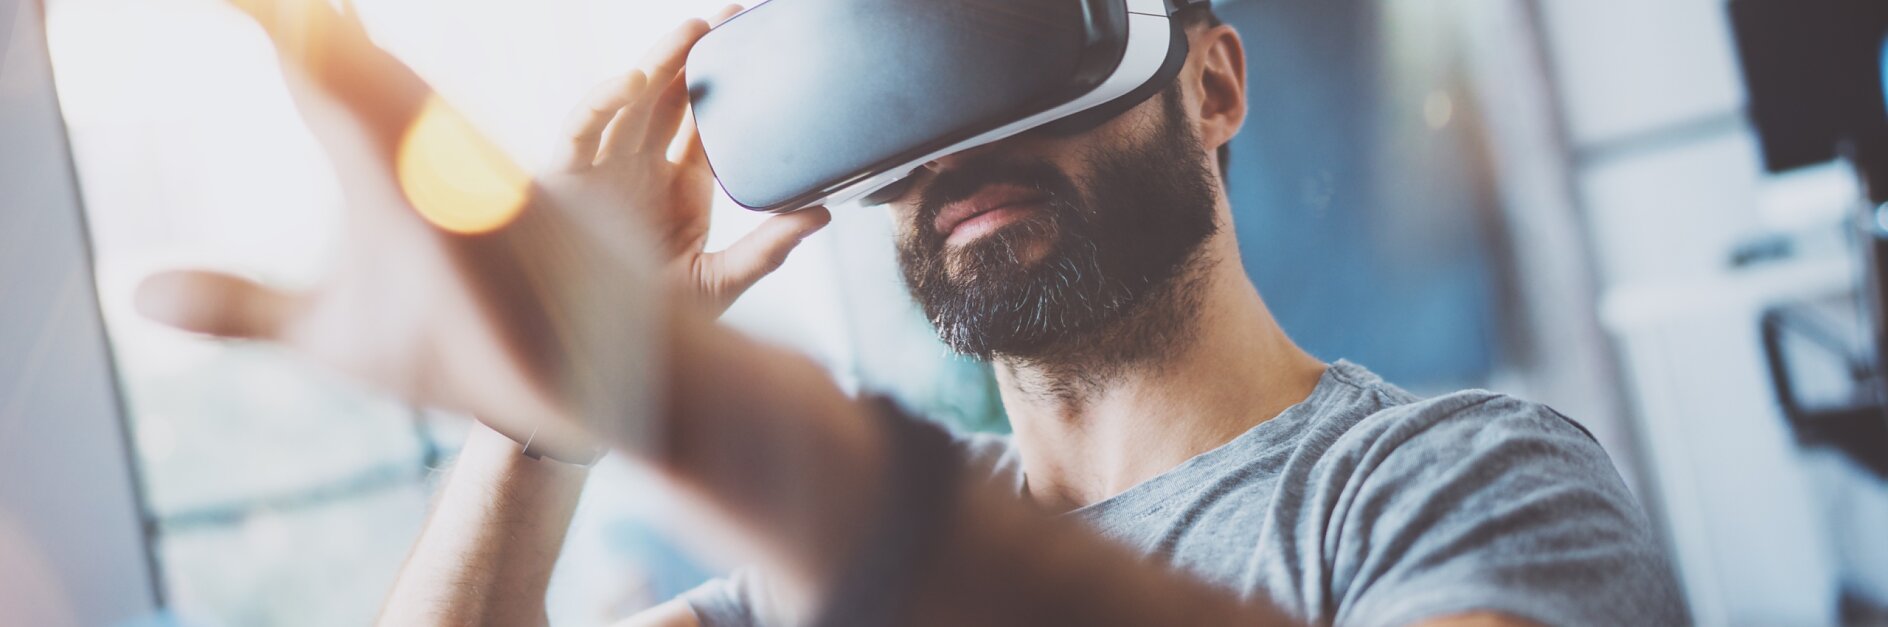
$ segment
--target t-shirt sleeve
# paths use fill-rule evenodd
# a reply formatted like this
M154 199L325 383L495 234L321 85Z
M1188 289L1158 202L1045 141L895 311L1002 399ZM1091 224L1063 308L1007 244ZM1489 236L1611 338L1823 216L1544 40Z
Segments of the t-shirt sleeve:
M777 604L761 571L755 567L739 569L726 578L713 579L681 595L681 599L691 607L702 627L770 627L784 624L778 618Z
M1438 407L1393 421L1369 447L1355 453L1355 471L1331 523L1332 581L1337 603L1337 625L1401 625L1470 612L1495 612L1548 625L1676 625L1686 621L1676 580L1643 513L1597 442L1581 426L1545 407L1493 394L1453 408Z

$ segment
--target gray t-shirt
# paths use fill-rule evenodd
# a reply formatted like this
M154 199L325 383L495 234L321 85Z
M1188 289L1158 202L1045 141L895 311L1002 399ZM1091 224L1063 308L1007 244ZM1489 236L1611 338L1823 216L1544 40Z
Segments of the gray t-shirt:
M1550 625L1679 625L1687 621L1677 582L1646 518L1602 449L1584 428L1547 407L1477 390L1424 400L1398 389L1357 365L1342 361L1329 369L1308 399L1221 446L1109 499L1067 514L1145 555L1243 595L1257 595L1310 624L1399 625L1466 612L1493 611ZM751 570L709 583L684 596L708 627L770 624L775 612L763 578ZM974 436L965 439L974 469L1020 492L1024 481L1016 451L1004 437Z

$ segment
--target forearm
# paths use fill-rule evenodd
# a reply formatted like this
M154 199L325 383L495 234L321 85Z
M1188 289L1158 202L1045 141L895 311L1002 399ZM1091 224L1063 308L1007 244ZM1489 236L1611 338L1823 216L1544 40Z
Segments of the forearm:
M476 424L437 499L427 525L404 565L378 620L383 625L461 625L478 624L537 625L545 623L545 592L581 492L588 469L524 457L515 442L481 425Z
M672 332L669 457L660 464L682 484L703 494L767 545L801 582L811 582L817 594L868 536L886 494L890 454L881 423L841 392L812 361L707 324L681 319ZM966 486L929 571L921 575L914 598L914 624L1034 625L1039 624L1135 625L1154 624L1288 624L1277 613L1144 560L1067 519L1045 516L1016 498L977 486Z
M714 324L680 306L669 319L665 408L665 457L653 464L685 491L694 494L770 554L764 557L800 580L820 580L843 559L851 539L867 533L879 492L885 488L878 469L885 466L883 438L863 410L835 385L821 366L796 352L758 342Z
M938 561L919 582L913 600L914 625L963 625L1014 626L1061 624L1100 627L1154 625L1293 625L1297 623L1260 599L1244 599L1138 555L1069 519L1047 516L1017 498L991 490L972 489L962 496L954 521L936 553Z

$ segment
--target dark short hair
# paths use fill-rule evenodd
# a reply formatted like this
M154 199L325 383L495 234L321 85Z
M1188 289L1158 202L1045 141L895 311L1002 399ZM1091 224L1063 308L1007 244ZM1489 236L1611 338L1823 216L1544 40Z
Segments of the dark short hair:
M1210 3L1191 6L1182 10L1173 16L1184 28L1190 31L1197 28L1208 29L1224 24L1213 10ZM1224 144L1217 148L1220 173L1223 182L1229 183L1229 172L1231 153L1230 144Z

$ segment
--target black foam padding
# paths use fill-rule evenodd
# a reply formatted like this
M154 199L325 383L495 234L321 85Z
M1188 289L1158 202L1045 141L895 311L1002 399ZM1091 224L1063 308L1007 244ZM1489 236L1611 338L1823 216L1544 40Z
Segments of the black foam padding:
M1157 73L1144 84L1129 93L1103 104L1039 128L1039 132L1059 136L1071 136L1089 131L1127 112L1170 87L1184 66L1190 51L1190 44L1183 27L1178 21L1169 20L1172 36L1167 56Z

